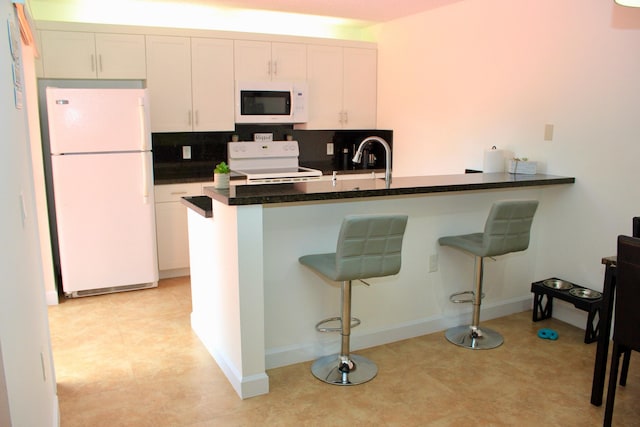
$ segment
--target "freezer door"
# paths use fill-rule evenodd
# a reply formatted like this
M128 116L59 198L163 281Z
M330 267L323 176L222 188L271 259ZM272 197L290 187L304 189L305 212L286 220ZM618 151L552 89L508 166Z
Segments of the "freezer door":
M69 293L76 291L158 282L151 162L151 152L125 153L52 156L52 166L62 280L64 292Z
M145 151L151 148L147 94L145 89L76 89L47 87L46 92L50 146L51 154L68 153L84 153L130 151Z

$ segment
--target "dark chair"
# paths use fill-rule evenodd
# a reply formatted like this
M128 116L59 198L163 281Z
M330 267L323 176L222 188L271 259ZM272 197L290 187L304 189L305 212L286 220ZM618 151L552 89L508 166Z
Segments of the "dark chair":
M631 354L631 350L629 349L624 352L623 362L621 374L620 379L620 385L625 386L629 367ZM640 217L633 217L632 222L632 227L633 237L640 238Z
M474 290L455 293L450 296L450 300L455 303L469 302L474 304L472 324L455 327L446 331L445 336L450 342L459 346L471 349L490 349L500 346L503 342L503 338L499 333L488 328L479 329L483 279L484 258L502 255L527 249L530 241L530 231L534 215L539 202L535 200L507 200L495 202L490 211L485 224L484 232L442 237L438 240L440 245L453 247L471 254L475 257L475 285ZM461 297L467 294L471 297Z
M620 386L626 385L629 359L631 350L640 351L640 311L638 307L640 303L640 237L618 236L616 272L616 298L615 302L613 342L609 382L604 419L604 426L611 426L618 377L618 372L620 357L624 353L624 360L620 380Z
M408 215L348 215L343 221L339 235L335 253L304 255L298 261L331 281L342 281L341 296L341 316L322 320L315 327L320 332L340 332L342 337L340 354L329 355L316 360L312 366L312 373L319 379L330 384L343 385L361 384L374 378L378 372L375 363L363 357L350 353L350 329L361 322L351 316L351 281L393 275L399 272L401 265L401 250ZM324 323L339 319L341 327L333 328L323 327Z

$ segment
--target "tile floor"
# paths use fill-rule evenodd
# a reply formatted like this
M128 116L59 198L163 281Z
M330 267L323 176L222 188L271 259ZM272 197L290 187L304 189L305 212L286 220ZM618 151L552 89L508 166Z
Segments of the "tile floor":
M269 370L271 393L241 401L190 328L190 290L188 277L165 280L155 289L68 300L49 309L62 427L130 427L283 426L601 426L604 408L590 405L591 380L596 344L584 345L582 330L553 319L533 324L530 311L484 322L505 335L505 345L493 350L477 351L467 350L448 344L442 332L356 352L375 360L379 367L379 374L372 382L352 387L331 386L318 381L310 373L310 362ZM614 426L640 426L640 354L633 353L627 388L618 388L614 418ZM540 327L550 327L559 331L560 339L554 342L537 338L536 333Z

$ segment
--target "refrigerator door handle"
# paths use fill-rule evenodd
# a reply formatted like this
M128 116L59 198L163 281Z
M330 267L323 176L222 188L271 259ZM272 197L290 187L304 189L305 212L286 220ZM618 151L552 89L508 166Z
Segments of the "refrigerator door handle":
M145 98L140 96L138 106L139 104L139 113L141 136L141 150L146 151L150 149L149 138L150 138L148 122L148 117L147 110L145 104Z
M149 204L149 176L148 171L150 170L148 158L150 157L148 152L142 152L142 161L143 165L142 170L142 195L144 204Z

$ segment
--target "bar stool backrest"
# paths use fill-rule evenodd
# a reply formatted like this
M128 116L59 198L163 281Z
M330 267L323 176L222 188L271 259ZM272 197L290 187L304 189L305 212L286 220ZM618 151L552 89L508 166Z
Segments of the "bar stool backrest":
M640 352L640 310L637 309L640 305L640 238L625 236L618 236L618 242L616 272L616 289L614 330L613 341Z
M334 280L353 280L393 275L399 272L401 265L401 248L408 218L408 215L346 215L343 221L338 239L336 254L336 266L337 276Z
M538 200L506 200L496 202L493 204L485 224L485 229L483 235L483 244L484 250L482 256L496 256L514 252L522 251L528 248L530 240L530 231L534 215L538 205Z

